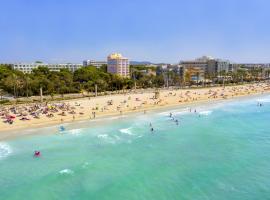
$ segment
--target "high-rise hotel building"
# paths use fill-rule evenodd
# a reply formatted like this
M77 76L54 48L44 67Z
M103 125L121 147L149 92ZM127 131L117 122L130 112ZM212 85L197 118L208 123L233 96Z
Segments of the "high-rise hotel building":
M107 58L107 72L109 73L116 74L123 77L130 77L129 60L121 55L122 54L116 53L112 53L114 54L110 54Z

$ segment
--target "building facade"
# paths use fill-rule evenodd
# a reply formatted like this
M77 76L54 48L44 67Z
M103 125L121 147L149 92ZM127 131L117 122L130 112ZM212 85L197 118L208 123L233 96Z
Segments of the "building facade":
M85 60L84 59L83 64L84 67L89 66L94 66L98 68L99 68L104 65L107 65L107 62L105 61L101 61L89 60Z
M163 65L158 65L156 68L156 75L163 75L163 73L167 72L167 69L168 65L166 64L161 64Z
M44 67L48 67L51 71L60 71L60 69L67 69L72 72L73 72L82 67L84 65L80 64L57 64L39 63L15 63L17 64L12 64L12 69L22 71L24 73L30 73L35 69L42 66Z
M205 74L207 70L208 63L206 61L202 60L193 60L189 61L181 61L180 64L183 68L183 80L188 81L200 81L204 79L205 78Z
M203 57L188 61L181 61L180 64L184 69L183 77L186 73L187 74L191 77L191 80L197 79L196 80L200 79L199 80L199 81L204 79L209 75L215 75L215 76L221 73L222 72L228 72L230 69L230 62L226 60L217 59L207 56L203 56Z
M216 75L221 73L222 72L228 72L230 68L230 62L225 60L217 59L213 59L206 61L207 62L206 73L210 74L214 74Z
M114 54L110 54L107 58L107 72L112 74L116 74L122 77L130 78L130 71L129 60L121 55L122 54L116 53L112 53Z

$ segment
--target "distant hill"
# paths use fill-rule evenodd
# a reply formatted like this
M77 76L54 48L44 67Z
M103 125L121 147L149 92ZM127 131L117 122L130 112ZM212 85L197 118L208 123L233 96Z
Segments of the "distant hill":
M153 64L153 63L146 61L130 61L130 64L133 65L148 65Z

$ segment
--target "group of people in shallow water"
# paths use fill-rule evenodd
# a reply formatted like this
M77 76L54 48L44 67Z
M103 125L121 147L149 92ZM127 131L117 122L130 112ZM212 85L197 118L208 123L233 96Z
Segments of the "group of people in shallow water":
M34 151L34 157L40 157L41 156L41 152L39 151Z
M152 125L152 123L149 124L150 128L150 130L153 134L154 129Z
M177 127L179 124L179 120L174 118L172 112L171 114L170 112L169 117L172 121L176 123ZM153 134L154 130L154 127L153 129L152 123L149 124L150 130Z
M263 105L263 104L259 102L258 101L257 106L262 107Z
M179 125L179 123L178 119L176 119L174 118L172 113L170 113L169 117L170 117L172 121L176 123L176 125Z
M171 113L170 112L169 117L172 121L176 123L176 125L179 125L179 120L174 118L173 114ZM41 156L41 152L39 151L34 151L34 155L32 156L36 157L40 157ZM151 133L155 132L154 131L154 129L152 124L151 121L149 125ZM59 130L62 132L63 131L65 131L65 127L64 126L60 126ZM262 107L263 105L263 103L258 102L257 105L258 107ZM194 109L194 113L197 113L197 111L198 110ZM189 112L192 112L192 110L190 107ZM200 115L199 116L200 118Z
M176 119L175 118L171 112L169 115L169 118L174 122L176 122L174 123L178 126L180 122L178 121L180 120ZM149 124L150 128L150 131L153 132L154 132L154 127L153 129L152 123ZM191 108L189 108L189 111L190 113L193 112ZM194 113L197 114L197 110L195 109L194 108ZM198 116L200 117L200 113ZM262 106L262 105L263 104L259 105Z

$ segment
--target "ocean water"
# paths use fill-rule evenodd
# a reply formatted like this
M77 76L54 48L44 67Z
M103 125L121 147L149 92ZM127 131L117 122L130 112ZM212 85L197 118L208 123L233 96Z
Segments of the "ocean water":
M171 200L175 199L192 200L258 200L270 199L270 95L263 95L254 97L201 105L192 106L192 113L186 107L176 107L172 109L155 111L144 114L135 114L92 121L87 121L74 124L64 124L65 131L60 131L58 126L32 130L28 130L29 133L43 132L37 136L28 136L7 141L0 141L0 200L7 200L63 200L97 199L102 200L144 200ZM34 150L40 150L42 155L38 158L33 157ZM179 122L179 126L169 116L170 111ZM256 106L258 102L264 103L262 107ZM155 131L150 131L150 122Z

